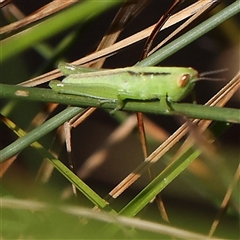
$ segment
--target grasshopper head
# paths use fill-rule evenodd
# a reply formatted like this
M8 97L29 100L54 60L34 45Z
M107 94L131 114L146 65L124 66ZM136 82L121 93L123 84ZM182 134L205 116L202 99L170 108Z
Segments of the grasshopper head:
M175 72L174 81L175 81L174 85L173 83L174 89L170 89L170 92L168 93L169 97L170 100L175 101L179 101L188 95L192 90L195 84L195 83L199 76L198 72L195 69L191 68L178 68L178 71Z

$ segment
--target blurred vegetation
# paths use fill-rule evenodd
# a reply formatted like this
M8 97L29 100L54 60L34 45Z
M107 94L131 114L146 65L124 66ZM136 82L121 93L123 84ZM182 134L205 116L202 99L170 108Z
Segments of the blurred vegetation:
M219 220L219 225L213 235L217 238L239 239L239 125L226 122L214 122L205 134L200 133L195 125L191 125L187 119L188 133L196 143L187 153L181 162L176 158L176 165L172 164L172 160L179 149L183 140L176 144L152 167L156 176L155 180L150 180L147 172L118 198L109 200L110 204L106 204L104 197L144 160L136 125L128 122L131 117L131 112L118 112L113 116L103 109L98 109L76 128L71 130L72 154L75 160L76 175L70 171L68 156L62 135L55 129L83 109L75 107L65 109L65 105L55 105L39 102L12 100L14 99L1 99L2 122L0 123L1 149L9 147L10 153L15 154L11 144L17 140L15 133L31 137L31 130L35 129L35 135L38 142L21 150L16 157L1 164L1 171L7 168L1 179L1 239L107 239L111 238L136 239L171 239L175 238L190 239L208 239L210 229L216 216L221 212L221 202L230 194L227 207ZM55 69L60 61L72 62L93 52L106 32L123 1L81 1L60 11L21 28L5 33L1 32L1 83L15 85ZM201 72L228 68L227 72L221 73L220 78L225 78L229 82L239 70L239 8L237 14L185 47L158 63L163 66L191 66ZM180 116L170 116L146 114L146 127L149 153L152 153L171 134L187 120ZM151 1L138 16L125 27L118 40L123 39L155 23L169 6L163 1ZM2 27L22 16L19 11L27 15L32 14L49 1L24 1L20 0L3 7L0 16ZM124 49L109 57L104 64L103 68L116 68L134 65L138 62L145 41L141 41ZM195 89L197 103L203 104L226 85L226 81L199 81ZM183 31L186 33L206 20L234 4L239 6L239 1L230 1L226 0L196 20ZM163 220L155 202L150 204L152 197L157 195L160 191L170 222ZM239 91L227 102L226 107L233 109L239 109ZM86 164L98 154L100 162L93 171L85 172ZM206 134L212 140L212 134L217 135L215 143L206 148L202 144ZM173 30L173 26L157 35L156 43L168 36ZM73 194L71 182L80 190L76 195ZM180 8L184 7L195 1L186 1ZM48 89L48 83L43 83L39 87ZM97 206L102 212L89 210ZM190 97L182 102L193 102ZM171 171L165 174L167 165ZM44 132L45 123L49 128ZM8 121L8 128L3 122ZM122 218L129 215L129 219Z

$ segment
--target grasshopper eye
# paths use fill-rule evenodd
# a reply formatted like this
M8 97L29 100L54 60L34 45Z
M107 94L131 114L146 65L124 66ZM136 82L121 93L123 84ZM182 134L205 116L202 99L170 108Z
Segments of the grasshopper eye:
M181 75L181 76L177 81L177 85L182 88L183 87L185 87L191 78L192 77L188 74L185 74Z

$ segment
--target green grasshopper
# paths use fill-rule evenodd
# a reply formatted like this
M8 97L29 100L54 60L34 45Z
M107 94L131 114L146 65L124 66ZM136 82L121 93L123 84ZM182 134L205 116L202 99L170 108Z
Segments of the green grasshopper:
M68 76L62 81L54 80L49 83L50 87L55 91L59 93L84 96L97 99L101 102L110 102L114 101L117 102L117 106L113 111L113 112L122 108L125 100L137 100L141 101L154 100L160 100L167 97L167 101L178 102L191 92L199 76L198 72L192 68L180 67L137 67L137 66L107 70L97 70L95 69L90 72L86 72L87 68L78 67L68 64L63 63L59 67L63 74Z

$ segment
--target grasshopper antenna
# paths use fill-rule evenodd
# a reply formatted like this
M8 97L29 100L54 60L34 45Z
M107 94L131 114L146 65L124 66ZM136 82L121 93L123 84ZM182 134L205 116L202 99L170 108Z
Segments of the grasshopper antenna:
M204 72L199 74L199 79L198 77L195 81L194 79L195 83L197 81L203 80L218 81L225 81L225 79L223 78L217 78L207 77L210 75L219 73L228 71L228 69L218 69L220 70L216 70Z
M228 69L224 68L226 69L222 69L210 71L204 72L199 75L200 77L204 77L210 75L219 73L228 71Z

